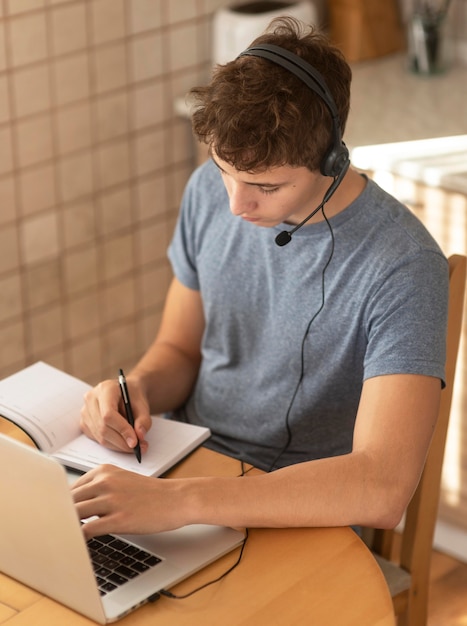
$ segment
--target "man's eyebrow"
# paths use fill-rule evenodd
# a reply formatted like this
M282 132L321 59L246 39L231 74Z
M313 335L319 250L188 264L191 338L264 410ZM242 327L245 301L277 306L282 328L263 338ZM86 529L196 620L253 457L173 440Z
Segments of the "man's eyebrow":
M273 183L263 182L265 183L259 182L246 182L245 184L252 186L264 187L268 187L273 188L279 187L286 183ZM217 162L213 156L211 151L210 156L213 162L220 171L225 173L225 171Z

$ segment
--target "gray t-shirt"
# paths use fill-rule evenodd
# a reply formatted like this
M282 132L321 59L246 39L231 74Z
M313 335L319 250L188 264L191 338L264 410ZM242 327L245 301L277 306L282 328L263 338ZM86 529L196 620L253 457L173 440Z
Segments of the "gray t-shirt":
M207 426L213 431L209 446L268 470L287 441L286 412L292 438L278 460L278 466L347 453L352 449L353 429L364 379L387 374L408 373L444 378L448 280L448 262L433 239L411 212L370 180L357 200L330 220L334 238L334 252L324 277L324 306L317 316L323 300L323 270L329 259L333 241L326 221L308 225L296 232L288 246L278 247L274 240L279 231L292 228L284 224L271 229L259 227L233 216L219 171L210 160L193 173L185 191L180 216L169 254L175 275L186 287L201 291L206 321L202 345L202 362L195 389L184 407L173 414L176 419ZM304 341L303 377L290 407L301 373L301 348Z

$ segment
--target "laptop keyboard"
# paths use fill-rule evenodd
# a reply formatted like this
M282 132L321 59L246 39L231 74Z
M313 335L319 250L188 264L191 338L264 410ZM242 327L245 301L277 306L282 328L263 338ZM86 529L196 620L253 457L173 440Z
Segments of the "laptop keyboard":
M119 538L109 535L103 535L89 540L87 544L99 589L101 595L105 595L161 562L159 557Z

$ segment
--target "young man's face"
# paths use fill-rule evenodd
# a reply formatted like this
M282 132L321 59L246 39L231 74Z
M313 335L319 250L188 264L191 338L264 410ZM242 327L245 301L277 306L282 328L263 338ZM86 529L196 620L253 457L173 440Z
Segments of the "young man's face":
M230 201L230 210L235 215L258 226L267 227L275 226L283 222L291 224L297 224L307 217L320 203L329 184L329 178L325 177L318 172L311 172L308 168L286 166L274 167L257 174L237 170L228 163L219 158L213 150L212 157L214 162L220 170ZM316 221L323 219L318 214Z

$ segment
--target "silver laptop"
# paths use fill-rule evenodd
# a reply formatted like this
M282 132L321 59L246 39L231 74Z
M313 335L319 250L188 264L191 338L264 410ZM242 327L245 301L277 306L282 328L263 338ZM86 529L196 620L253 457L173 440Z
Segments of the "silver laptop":
M117 537L109 535L86 544L69 489L69 478L64 468L56 461L32 448L0 434L0 455L2 470L0 481L0 571L96 621L103 624L116 621L156 595L158 591L172 586L240 545L245 537L241 532L225 527L202 525L187 526L177 530L154 535ZM90 554L97 551L97 564L92 564Z

